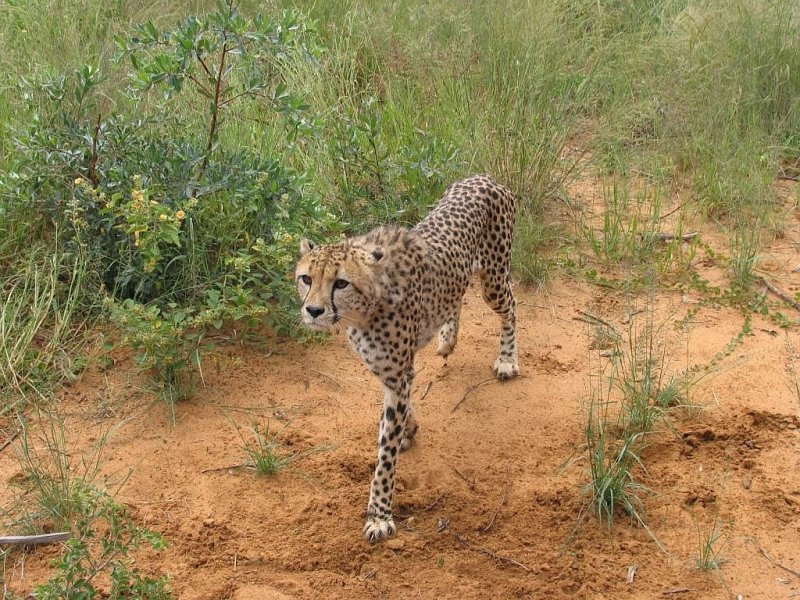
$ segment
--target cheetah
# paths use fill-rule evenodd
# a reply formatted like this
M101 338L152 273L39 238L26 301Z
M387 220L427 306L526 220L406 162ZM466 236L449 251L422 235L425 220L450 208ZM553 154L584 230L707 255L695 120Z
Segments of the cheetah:
M500 318L500 351L493 368L497 380L511 379L519 374L515 308L510 276L510 261L516 201L513 193L487 176L482 174L452 184L432 211L411 230L397 226L381 226L362 236L322 246L304 238L295 274L304 324L316 331L336 331L346 327L350 343L368 368L383 384L383 403L378 436L378 459L372 480L363 535L373 543L396 534L392 511L397 455L411 446L418 428L411 401L415 354L438 333L438 353L446 358L456 346L463 297L473 274L479 274L484 299Z

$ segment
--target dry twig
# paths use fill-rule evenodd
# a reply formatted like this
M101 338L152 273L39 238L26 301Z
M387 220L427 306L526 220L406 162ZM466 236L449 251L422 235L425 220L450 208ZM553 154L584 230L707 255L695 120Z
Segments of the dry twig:
M240 463L223 467L211 468L204 469L200 472L202 473L219 472L228 470L251 467L251 463Z
M662 215L657 219L659 220L663 220L679 211L683 209L684 207L688 202L688 199L680 204L672 210Z
M484 533L488 532L493 525L499 513L499 512L506 502L510 483L509 475L507 473L503 494L500 502L496 508L489 521L485 526L478 529L479 532Z
M322 371L312 368L311 368L296 361L293 361L293 365L294 364L303 368L304 369L315 373L332 381L341 388L345 387L338 379L331 375Z
M800 572L784 565L778 562L765 551L762 547L758 547L763 556L770 562L776 566L797 577L800 578Z
M641 235L644 237L649 237L654 240L667 243L678 239L685 242L689 242L700 234L697 231L684 234L678 234L655 232Z
M0 536L0 545L15 545L26 546L50 544L68 540L71 536L71 532L59 532L54 533L20 536Z
M446 493L444 492L443 492L432 502L423 509L424 512L428 512L430 511L440 503L440 501L446 497Z
M11 445L14 440L19 436L22 430L18 429L10 436L8 438L1 446L0 444L0 452L1 452Z
M596 325L596 324L600 324L604 326L613 331L617 335L621 335L615 325L587 311L581 310L576 311L585 318L578 317L574 317L574 319Z
M675 588L667 590L662 591L662 595L671 595L687 593L694 591L694 588L689 588L684 587L680 588Z
M444 530L448 531L455 539L468 549L474 552L488 556L501 562L505 562L511 564L520 568L527 572L530 572L530 568L522 563L513 558L500 555L489 549L485 548L474 548L463 536L445 526Z
M759 279L767 289L791 306L797 310L800 310L800 304L790 295L782 290L778 288L764 276L760 276Z
M422 395L419 399L418 402L420 402L424 400L428 394L432 386L433 381L430 381L427 385Z
M496 381L497 380L493 377L470 386L466 389L464 394L461 399L457 402L451 410L451 413L455 411L465 400L467 396L478 388L488 383Z
M470 479L456 467L452 467L455 473L463 480L464 480L467 485L471 491L475 492L476 490L474 482Z

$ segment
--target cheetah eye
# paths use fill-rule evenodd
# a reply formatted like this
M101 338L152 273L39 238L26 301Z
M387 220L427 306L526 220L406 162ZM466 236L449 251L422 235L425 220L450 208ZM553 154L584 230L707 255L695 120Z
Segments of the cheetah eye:
M312 280L310 276L306 274L306 275L299 276L301 280L305 285L310 286L312 282Z
M342 279L337 279L334 283L334 289L343 289L347 287L350 283L349 281Z

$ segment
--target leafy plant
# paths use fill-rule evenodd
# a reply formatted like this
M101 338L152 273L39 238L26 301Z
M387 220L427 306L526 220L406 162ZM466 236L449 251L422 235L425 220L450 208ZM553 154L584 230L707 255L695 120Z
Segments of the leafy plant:
M668 409L678 403L682 393L681 386L681 378L667 374L671 359L665 338L664 325L658 326L653 322L655 308L651 303L643 311L644 324L640 324L638 316L631 317L629 328L624 338L615 340L615 349L612 354L612 370L611 377L621 396L621 404L624 426L633 435L640 433L648 434L653 431L658 421L664 418Z
M631 311L628 332L620 332L606 321L592 347L609 357L590 376L590 395L585 428L589 480L585 487L585 494L592 512L610 528L618 513L624 513L649 533L656 543L661 545L647 525L642 496L650 491L639 479L648 472L640 456L657 424L668 417L667 411L682 400L688 380L677 375L667 376L671 356L667 350L664 327L654 324L655 309L651 302L641 311ZM643 322L638 317L639 313L644 313Z
M745 293L749 290L755 279L755 270L759 256L761 231L759 225L759 220L755 218L755 223L746 223L742 222L731 236L731 256L730 263L732 288L734 292Z
M44 237L55 226L61 234L55 239L61 252L83 256L94 288L75 288L81 300L107 296L107 307L125 342L132 345L142 366L155 374L163 394L173 400L189 395L200 367L206 327L220 328L229 319L251 324L261 317L282 334L288 332L296 302L290 274L299 238L321 232L335 233L340 227L301 174L286 166L312 122L304 116L309 106L288 89L283 74L299 61L313 61L321 49L310 22L297 12L285 11L276 18L243 16L231 1L207 15L187 18L172 29L158 31L151 21L135 28L134 35L117 37L118 58L130 58L132 82L139 93L157 87L165 92L163 99L140 93L130 94L131 112L109 113L104 84L116 79L87 64L68 75L33 78L22 82L34 119L16 133L14 158L0 177L0 224L6 206L13 207L14 220L31 220ZM232 148L223 138L230 107L246 111L249 105L265 106L275 128L285 128L287 144L267 156L248 148ZM209 111L198 115L182 110L178 100L192 90L210 102ZM207 129L202 137L195 135L198 122Z
M243 99L264 99L274 109L289 116L294 136L301 120L294 116L308 108L299 97L292 94L280 79L281 67L291 53L301 52L310 56L319 51L312 25L296 12L284 11L277 20L261 17L249 18L239 11L233 0L218 2L214 13L187 18L174 29L160 32L151 20L136 27L132 37L117 36L118 58L128 57L134 69L131 79L135 87L145 91L153 87L160 87L168 98L178 94L188 85L208 101L207 134L197 173L198 181L204 176L219 135L225 112Z
M166 400L174 415L174 403L193 395L194 389L194 374L201 371L201 353L213 350L213 345L203 343L205 331L204 326L218 321L217 315L197 315L194 307L182 308L173 303L162 309L156 305L147 306L128 299L119 304L109 301L112 320L125 332L120 342L134 349L138 364L144 369L151 371L160 387L160 394Z
M4 526L23 527L27 530L67 530L72 537L64 543L65 552L52 563L57 572L45 583L36 587L36 598L86 600L93 598L137 598L159 600L171 598L167 579L147 576L132 564L131 553L144 545L160 550L166 547L166 542L160 535L136 524L128 509L96 486L95 480L99 471L100 453L106 438L102 437L93 450L79 458L69 449L65 425L58 413L39 414L42 426L35 434L28 422L20 418L20 448L17 456L24 476L18 481L22 489L11 509L3 512ZM38 444L34 436L42 440Z
M638 482L634 473L637 468L644 471L644 467L639 456L640 443L645 434L641 432L627 435L620 439L610 437L606 422L605 408L598 404L591 407L586 429L586 434L590 481L586 489L594 514L610 528L614 521L618 510L622 510L638 523L645 524L644 509L640 494L648 489Z
M167 544L160 535L135 524L125 506L115 501L105 493L88 487L77 490L79 512L75 517L72 538L65 542L66 552L54 562L56 573L51 579L36 588L36 597L49 600L88 600L94 598L106 598L118 600L137 598L144 600L167 600L172 598L167 577L154 578L144 574L132 564L130 553L145 544L156 550L163 550ZM109 584L100 583L107 575Z

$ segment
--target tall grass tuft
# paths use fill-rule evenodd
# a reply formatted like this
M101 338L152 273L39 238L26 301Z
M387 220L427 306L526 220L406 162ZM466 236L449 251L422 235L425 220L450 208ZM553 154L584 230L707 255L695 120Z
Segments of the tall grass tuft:
M708 529L704 530L698 520L697 525L698 547L698 555L695 560L696 567L700 570L708 572L720 569L727 559L721 554L729 538L730 531L726 531L723 523L716 516Z
M85 319L82 287L88 272L85 258L81 254L71 255L41 246L31 250L21 261L13 263L20 269L14 273L9 267L0 281L0 293L5 297L0 307L0 408L4 413L16 402L28 397L44 398L50 386L74 377L81 370L80 352L84 342L83 337L74 333L80 330Z
M655 308L652 302L641 311L634 311L627 332L609 331L605 338L609 360L599 365L590 378L589 403L586 418L585 432L589 477L585 492L592 512L610 528L618 514L626 514L638 525L642 527L659 543L647 524L643 498L650 490L640 480L648 474L640 455L651 435L668 416L668 409L680 403L684 391L681 387L682 379L667 374L671 358L664 326L655 323Z
M99 472L101 451L105 441L104 436L91 452L77 457L69 451L69 442L65 425L60 415L53 412L39 412L38 426L32 424L25 418L19 417L20 439L18 459L25 475L26 500L27 508L23 511L24 519L28 526L34 529L43 526L69 529L84 510L87 491L94 488L94 484Z

